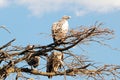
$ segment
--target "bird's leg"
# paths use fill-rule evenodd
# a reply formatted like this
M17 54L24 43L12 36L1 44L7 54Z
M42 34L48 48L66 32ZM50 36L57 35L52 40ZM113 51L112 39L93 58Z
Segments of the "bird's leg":
M38 69L32 66L31 65L31 70L38 70Z
M31 70L37 70L32 66L31 66Z
M33 66L31 66L31 70L33 70Z

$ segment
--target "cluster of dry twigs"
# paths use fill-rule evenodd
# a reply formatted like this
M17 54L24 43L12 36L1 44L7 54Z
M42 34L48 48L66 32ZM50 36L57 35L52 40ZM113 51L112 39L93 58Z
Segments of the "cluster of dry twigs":
M96 42L100 43L101 40L109 40L113 34L113 31L107 28L102 28L101 26L101 22L100 24L91 26L92 27L86 27L82 26L76 29L74 29L70 30L65 40L65 42L62 42L56 45L56 43L51 43L47 45L39 45L41 46L34 45L33 51L32 52L35 54L31 56L38 56L46 58L48 55L48 53L50 53L53 51L60 51L65 54L64 61L63 69L59 70L59 73L50 73L42 71L38 69L33 69L26 67L23 66L26 65L25 61L22 67L19 67L16 65L23 61L28 57L29 53L31 50L26 50L26 47L12 46L12 43L16 40L14 39L5 44L0 47L0 64L2 64L0 68L0 79L6 79L11 73L22 74L22 72L27 73L29 73L35 75L47 76L50 75L55 76L59 75L74 76L83 76L87 79L93 78L95 80L99 80L97 79L104 80L106 79L106 76L110 76L109 78L113 79L114 80L120 79L120 66L116 65L108 65L98 66L86 58L82 55L76 55L68 50L70 50L70 49L79 44L79 45L84 43L92 41L92 42ZM22 76L16 75L16 76L16 80ZM39 66L41 66L40 64ZM45 60L46 62L46 59Z

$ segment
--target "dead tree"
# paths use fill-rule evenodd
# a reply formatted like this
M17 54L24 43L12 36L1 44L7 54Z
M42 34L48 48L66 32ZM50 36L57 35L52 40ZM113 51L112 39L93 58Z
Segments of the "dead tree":
M100 24L91 26L89 27L82 26L76 29L71 29L65 38L65 41L60 43L56 45L56 43L51 43L47 45L39 45L41 46L36 45L32 45L28 48L29 45L26 45L26 47L14 46L11 44L17 39L14 39L5 44L0 47L0 64L4 64L0 66L0 79L4 79L4 80L12 73L17 74L15 78L16 80L20 78L24 78L28 79L27 77L22 75L22 73L27 73L28 75L30 74L44 76L48 77L49 76L57 76L61 75L72 76L77 76L82 77L83 75L86 79L90 79L92 78L95 80L99 80L97 79L104 80L105 80L107 76L111 76L111 78L115 80L120 79L120 66L118 65L111 65L103 64L103 66L95 64L95 62L93 62L82 55L76 55L69 50L75 46L80 45L87 42L96 42L101 43L101 40L110 40L110 39L114 33L114 31L107 28L102 28L101 26L101 22ZM25 60L26 61L35 57L36 56L38 56L46 62L44 63L47 63L47 58L49 58L49 54L50 54L54 51L60 52L65 55L64 56L62 62L63 60L63 64L61 65L61 69L55 70L55 72L46 72L46 66L49 66L46 64L45 65L37 64L38 68L36 69L31 68L30 66L35 64L31 62L29 66ZM16 65L20 63L22 63L21 67ZM40 69L42 65L43 69L40 70ZM52 59L55 60L57 59ZM37 63L39 62L38 60ZM28 66L26 66L27 64ZM40 62L41 64L41 61Z

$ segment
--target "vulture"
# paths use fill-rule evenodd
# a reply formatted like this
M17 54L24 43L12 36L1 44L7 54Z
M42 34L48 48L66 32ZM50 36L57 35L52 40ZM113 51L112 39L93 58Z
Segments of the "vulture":
M39 67L40 61L40 56L33 56L34 52L33 47L34 49L34 45L28 45L26 48L26 50L29 52L25 52L28 54L25 54L29 56L27 57L26 62L29 63L27 64L31 66L31 69L36 68L38 65Z
M48 73L53 72L58 72L58 69L62 67L63 63L63 53L59 52L52 52L50 56L48 56L47 63L47 67L46 72L50 72ZM51 74L50 76L49 74L48 78L52 78Z
M64 42L65 39L68 31L69 24L68 23L68 19L72 18L69 16L63 16L62 19L57 22L53 23L52 28L52 33L53 41L56 43Z
M35 53L28 53L31 54L27 57L26 61L28 64L29 65L30 65L32 69L37 67L38 65L39 67L40 61L40 56L33 56L31 55Z

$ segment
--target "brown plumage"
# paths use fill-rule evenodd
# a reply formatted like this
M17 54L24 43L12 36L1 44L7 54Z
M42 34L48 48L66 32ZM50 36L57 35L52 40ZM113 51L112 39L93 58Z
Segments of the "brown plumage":
M31 55L35 53L28 53L30 54L26 60L27 63L32 67L37 68L35 67L39 66L40 62L40 56L33 56Z
M63 63L63 53L59 52L52 52L50 56L48 57L47 62L47 68L46 72L57 72L60 67L61 69L61 67ZM52 78L52 76L48 76L48 78Z
M62 19L57 22L53 23L52 28L52 35L54 42L59 43L59 42L63 42L64 41L67 34L69 25L67 20L70 19L70 16L63 16Z

